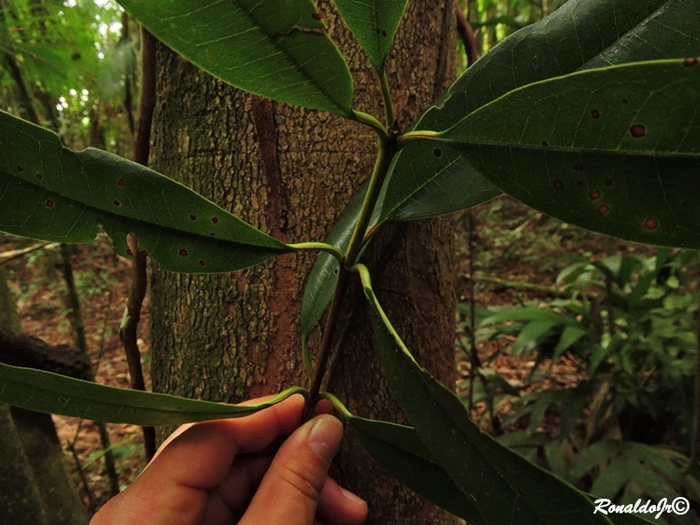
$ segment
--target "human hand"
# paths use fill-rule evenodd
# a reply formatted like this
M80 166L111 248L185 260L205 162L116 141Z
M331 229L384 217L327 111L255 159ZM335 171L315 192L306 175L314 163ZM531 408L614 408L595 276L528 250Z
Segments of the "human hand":
M342 438L342 424L334 417L326 414L317 416L300 426L304 404L301 395L295 395L278 404L247 417L184 426L170 436L144 471L125 491L112 499L93 517L90 525L232 525L359 525L366 519L367 503L343 489L326 475L331 461L337 452ZM285 439L277 451L274 444Z

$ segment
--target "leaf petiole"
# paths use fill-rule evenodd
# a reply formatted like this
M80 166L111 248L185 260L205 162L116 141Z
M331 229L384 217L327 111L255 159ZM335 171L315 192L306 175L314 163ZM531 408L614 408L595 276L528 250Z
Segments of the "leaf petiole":
M344 255L336 246L330 244L319 242L304 242L302 243L290 244L289 247L296 251L303 251L316 250L325 252L330 254L335 257L338 261L342 263Z

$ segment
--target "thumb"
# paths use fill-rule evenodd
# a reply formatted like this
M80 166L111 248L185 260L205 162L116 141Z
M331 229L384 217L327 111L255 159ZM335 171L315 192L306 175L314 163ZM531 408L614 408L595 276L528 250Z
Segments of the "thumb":
M312 525L331 462L339 448L343 433L342 423L331 415L322 415L311 419L291 434L280 448L240 523L249 525L263 523L271 525Z

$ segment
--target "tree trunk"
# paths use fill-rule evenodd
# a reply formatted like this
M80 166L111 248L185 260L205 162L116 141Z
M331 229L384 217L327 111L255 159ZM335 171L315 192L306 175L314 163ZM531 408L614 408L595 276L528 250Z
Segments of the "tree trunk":
M371 172L375 154L374 134L360 125L337 117L268 101L227 87L162 47L158 51L158 101L154 123L152 167L177 179L264 231L285 242L323 240L354 190ZM153 380L155 390L230 402L279 391L293 384L308 385L301 356L299 320L304 286L314 258L307 254L291 254L236 274L192 276L153 271L151 300ZM374 246L364 257L374 276L375 287L390 317L420 362L446 384L453 384L454 354L454 294L451 222L443 219L387 227L374 238ZM389 78L401 127L406 129L452 79L454 40L453 1L418 0L410 2L388 63ZM328 390L339 396L358 415L401 422L405 420L389 393L374 351L365 310L362 306L346 311L347 330ZM417 497L378 469L350 436L337 459L334 476L370 502L370 523L411 524L451 523L453 518ZM319 5L331 33L350 63L355 83L355 108L381 116L381 94L369 62L329 4ZM355 289L346 304L362 304ZM319 333L312 335L311 347L318 347Z
M40 525L74 525L87 524L88 519L77 492L68 475L61 447L51 415L39 413L0 404L0 523ZM46 369L46 362L58 364L53 371L63 372L76 366L77 360L71 360L70 352L61 353L61 348L49 346L39 340L19 334L20 328L15 306L9 291L4 272L0 269L0 360L16 366L29 366ZM30 346L35 352L29 351Z

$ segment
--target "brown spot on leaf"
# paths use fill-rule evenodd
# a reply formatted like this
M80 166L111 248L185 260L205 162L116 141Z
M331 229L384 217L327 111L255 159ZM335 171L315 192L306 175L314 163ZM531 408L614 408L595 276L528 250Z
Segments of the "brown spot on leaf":
M641 138L645 136L646 134L646 129L644 125L640 124L635 124L630 127L630 134L635 138Z
M696 65L698 61L698 59L694 57L689 57L684 60L684 66L687 67L691 67Z
M589 195L592 200L597 200L601 198L602 196L602 195L601 191L597 190L592 190Z
M607 186L611 186L613 183L612 179L606 179L605 181L605 185Z
M211 222L214 224L218 224L219 222L219 218L215 216L211 218Z
M658 221L659 220L654 217L647 217L644 221L643 225L645 229L652 231L657 229L659 225Z
M148 256L148 251L146 250L142 250L140 251L141 255L146 256Z
M564 185L562 181L560 180L555 180L553 184L554 187L559 190L563 189Z
M133 253L131 249L129 248L128 247L126 251L127 255L131 255L129 256L133 255Z
M582 165L578 165L574 166L574 171L578 172L582 172L584 170L584 166Z
M117 182L118 186L123 188L124 186L125 188L125 182L123 178L120 178Z
M610 211L610 206L606 204L602 204L597 207L598 212L602 214L603 215L607 215Z
M196 216L191 214L190 217L189 215L190 220L194 221L196 220Z
M54 201L53 201L49 199L47 200L46 200L45 204L47 208L53 208L55 205Z
M595 119L599 118L600 116L600 111L596 109L593 109L591 112L591 116Z
M199 263L200 266L203 267L207 264L205 262L204 260L200 260Z
M442 156L442 150L439 148L435 148L433 152L435 156L436 157L438 158Z
M581 188L585 185L584 181L577 181L576 186L578 187L576 188Z
M119 200L115 200L114 199L113 204L118 207L122 205L121 204Z
M322 13L316 12L312 14L312 18L315 20L319 20L319 21L323 19L323 15L321 14Z
M542 141L542 143L541 143L543 147L548 147L549 145L550 144L546 141Z
M624 98L626 99L622 99L622 103L625 104L629 103L628 102L628 99Z
M381 31L382 36L386 37L387 36L387 32L384 30Z
M17 165L16 168L17 172L23 172L23 167L19 165Z
M182 257L187 257L189 254L188 250L185 248L181 248L178 253Z
M38 180L43 180L43 174L39 173L38 174L37 172L36 177Z

